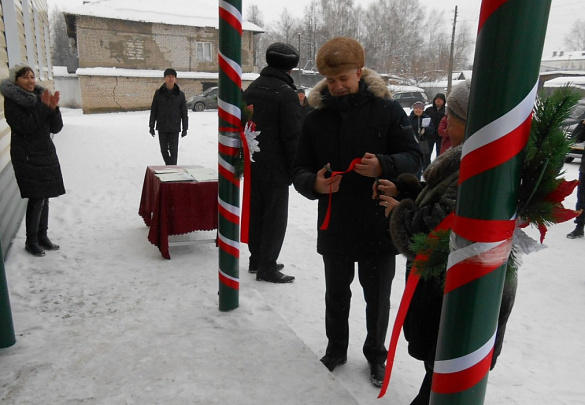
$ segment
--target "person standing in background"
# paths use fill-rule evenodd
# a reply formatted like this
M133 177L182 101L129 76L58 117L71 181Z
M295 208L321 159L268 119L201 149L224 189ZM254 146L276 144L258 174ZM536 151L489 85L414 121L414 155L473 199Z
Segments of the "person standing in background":
M28 198L26 214L26 235L25 250L35 256L45 256L45 250L59 250L59 245L53 243L48 237L49 198L56 197L65 194L65 190L60 165L51 134L59 133L64 125L58 105L60 98L59 92L52 93L36 84L35 72L29 65L17 64L9 70L9 78L2 81L0 91L4 98L4 113L11 130L10 154L13 167L22 198Z
M299 102L301 106L301 128L307 115L314 109L309 103L305 93L305 89L299 88L301 89L297 89L298 99L299 97Z
M581 163L579 169L579 184L577 190L577 197L576 210L581 210L580 215L575 220L576 226L574 230L567 235L568 239L584 238L585 214L585 155L581 155ZM583 120L576 127L571 135L571 139L575 142L585 142L585 120Z
M268 65L260 71L260 76L250 84L244 92L243 97L245 104L253 106L253 119L259 132L258 139L260 151L254 154L254 161L251 165L251 189L249 235L248 246L250 252L249 265L249 273L256 273L256 280L277 283L291 283L295 278L280 272L285 265L276 263L284 241L288 220L289 187L292 180L292 169L296 153L300 131L301 108L293 79L290 75L293 68L297 66L299 59L299 52L291 45L277 42L270 45L266 52L266 61Z
M432 106L427 107L424 112L431 118L435 130L432 134L428 134L429 149L431 154L432 154L434 148L436 156L440 155L441 146L443 138L441 136L439 132L439 126L441 121L445 115L445 107L446 99L445 94L441 93L437 93L434 97Z
M155 91L150 111L150 119L149 121L150 133L154 138L156 128L158 131L161 154L166 165L177 165L178 155L179 132L182 138L187 135L188 125L188 111L186 105L185 95L176 83L177 73L173 68L167 68L164 72L164 83L160 88Z
M431 119L423 110L424 108L424 103L418 101L413 104L411 114L409 116L412 128L418 140L421 151L423 155L423 163L421 171L419 173L419 178L430 163L431 159L430 158L432 150L432 144L430 140L431 134L435 133L435 128Z

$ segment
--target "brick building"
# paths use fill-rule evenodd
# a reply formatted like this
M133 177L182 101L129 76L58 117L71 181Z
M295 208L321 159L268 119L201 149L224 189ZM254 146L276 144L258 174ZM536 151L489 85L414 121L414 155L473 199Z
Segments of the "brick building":
M69 42L77 56L77 66L69 66L70 73L76 72L79 81L82 108L85 113L113 111L144 110L149 108L154 92L162 83L162 73L166 67L173 67L178 73L178 84L188 97L218 84L219 14L217 0L175 0L171 3L151 0L103 0L94 2L86 2L79 8L65 12ZM243 88L254 79L254 35L263 32L262 28L247 22L243 22L242 48L241 57Z

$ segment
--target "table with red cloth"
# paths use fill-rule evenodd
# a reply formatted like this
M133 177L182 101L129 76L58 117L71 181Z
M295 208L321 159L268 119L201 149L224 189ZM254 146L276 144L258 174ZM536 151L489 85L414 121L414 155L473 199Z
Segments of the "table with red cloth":
M164 258L170 259L169 248L169 235L177 235L189 233L195 231L207 231L217 229L218 225L218 209L217 205L218 181L163 181L156 175L156 171L162 171L175 169L179 172L185 172L189 169L196 169L200 166L148 166L145 174L139 210L139 215L143 218L146 225L150 227L147 240L158 247Z

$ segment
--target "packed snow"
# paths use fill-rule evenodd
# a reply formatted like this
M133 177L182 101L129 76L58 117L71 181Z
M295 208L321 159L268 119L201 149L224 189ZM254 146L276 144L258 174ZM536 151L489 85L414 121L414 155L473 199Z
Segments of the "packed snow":
M39 259L24 251L25 230L23 223L8 254L5 264L17 342L12 347L0 349L0 403L9 405L46 404L382 404L406 405L417 393L424 371L422 363L409 357L404 339L400 340L391 382L386 396L377 400L379 390L369 382L367 363L361 352L365 331L364 302L359 283L355 282L350 324L351 337L347 363L330 372L318 361L325 351L323 262L316 252L316 203L305 199L291 187L288 231L280 259L285 265L284 272L297 277L293 284L283 285L259 282L247 271L248 247L241 245L239 307L226 313L218 310L218 251L215 244L203 241L216 233L202 232L172 237L172 241L200 240L189 244L171 247L171 260L164 260L156 247L147 241L148 228L137 213L146 166L163 164L157 140L148 134L148 111L83 116L80 110L63 110L65 128L54 137L63 170L67 194L51 201L49 236L62 248ZM585 274L582 255L585 239L567 240L566 235L575 226L570 222L551 227L544 243L549 247L525 258L519 273L519 286L502 353L495 368L489 375L485 404L576 404L585 402L585 310ZM217 111L191 112L189 136L180 140L179 164L217 168ZM405 258L399 256L391 299L391 324L396 313L404 285ZM579 160L565 165L567 179L577 179ZM575 193L566 200L566 206L575 207Z

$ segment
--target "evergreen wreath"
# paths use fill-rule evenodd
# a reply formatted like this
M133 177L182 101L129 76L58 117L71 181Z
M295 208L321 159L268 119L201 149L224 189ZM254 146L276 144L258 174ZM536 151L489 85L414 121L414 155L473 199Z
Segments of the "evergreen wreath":
M252 120L253 112L253 105L247 105L243 100L240 106L241 116L241 131L244 132L244 137L248 144L248 148L250 152L250 158L252 162L253 160L251 156L254 152L259 151L258 142L255 138L260 132L255 130L255 125ZM234 159L234 174L237 179L241 179L244 173L245 160L244 151L244 145L241 143L237 154Z
M564 161L572 142L562 128L562 124L570 115L571 111L583 95L577 91L566 86L556 90L549 95L541 92L535 103L529 139L524 150L525 158L523 163L517 207L517 227L536 226L540 232L540 243L542 243L546 234L547 226L566 221L576 216L576 212L563 207L562 203L566 196L570 195L578 182L574 181L569 182L562 178ZM451 229L432 231L428 234L420 233L413 236L411 248L417 255L413 267L417 267L420 277L424 280L439 278L444 285L448 257L450 253L450 241ZM506 278L515 277L519 264L519 248L515 243L508 258Z

